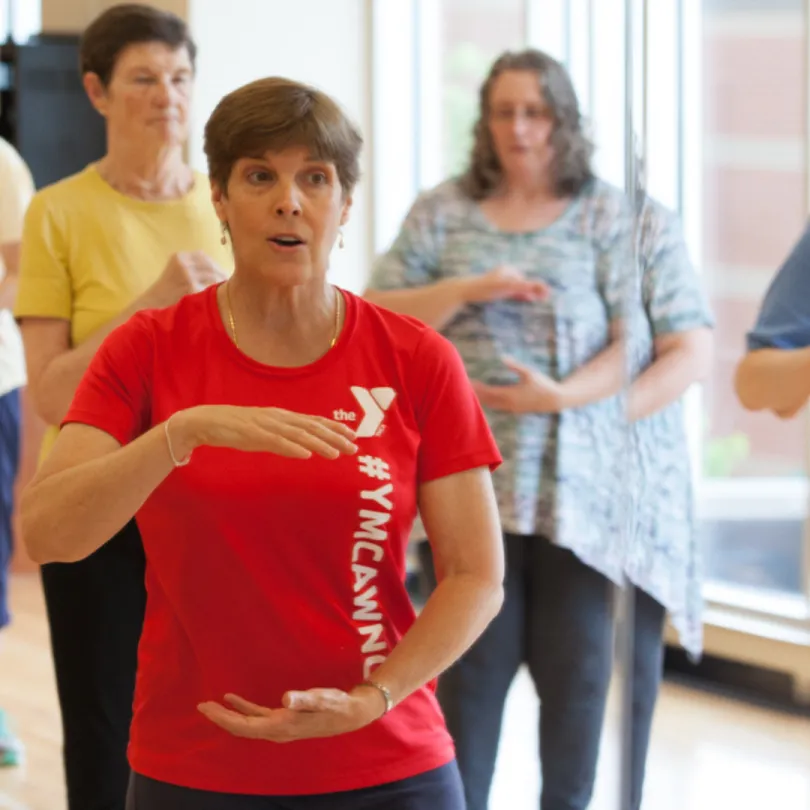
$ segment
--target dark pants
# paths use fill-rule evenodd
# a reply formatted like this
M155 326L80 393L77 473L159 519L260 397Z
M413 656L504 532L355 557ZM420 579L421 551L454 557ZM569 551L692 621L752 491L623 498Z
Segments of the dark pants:
M280 797L267 797L214 793L173 786L135 774L131 781L126 810L465 810L463 792L457 766L455 762L441 768L400 781L366 789L310 796Z
M135 522L131 521L121 532L91 556L79 562L67 564L56 563L43 566L42 571L64 735L64 756L69 810L124 810L129 774L126 751L129 737L137 661L137 649L143 622L146 597L144 580L145 560L142 543Z
M0 629L9 623L10 617L8 598L8 583L9 569L13 552L13 528L12 524L14 501L14 487L19 467L20 445L20 399L19 390L14 390L0 397Z
M486 810L497 752L506 694L520 665L526 662L541 702L540 729L542 788L540 810L586 810L592 797L607 695L613 667L613 587L607 579L583 563L570 551L554 546L543 538L506 535L506 597L502 610L467 654L439 679L438 696L455 742L469 810ZM639 810L651 724L663 668L663 607L637 588L635 592L635 625L632 778L634 795L631 810ZM420 547L420 557L427 565L427 579L432 579L429 546Z

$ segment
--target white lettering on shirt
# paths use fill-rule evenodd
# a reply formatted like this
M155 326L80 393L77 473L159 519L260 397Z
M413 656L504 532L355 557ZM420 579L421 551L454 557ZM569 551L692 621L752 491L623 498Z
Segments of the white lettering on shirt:
M388 522L391 516L389 513L385 513L366 510L361 510L359 514L362 521L361 526L361 530L355 533L354 537L381 542L387 540L387 532L378 528ZM362 498L367 493L361 493Z
M362 647L362 653L367 654L381 651L386 649L386 642L382 640L383 628L382 624L376 624L359 628L360 635L368 636Z
M393 508L393 504L386 496L392 493L393 489L393 484L387 484L382 487L373 491L361 491L361 498L366 499L371 499L390 512Z
M390 648L385 636L384 618L379 590L375 582L380 572L379 566L384 560L388 534L387 528L394 505L389 497L394 491L388 464L381 458L370 456L363 456L358 459L359 471L369 478L388 482L376 489L360 491L360 507L358 511L358 529L353 536L355 541L352 553L353 607L352 618L362 639L360 650L363 660L363 678L368 679L375 668L385 661Z
M384 555L384 551L380 546L366 542L358 542L354 544L353 555L353 562L358 562L361 551L367 551L371 553L375 562L380 562ZM375 568L375 576L377 572Z
M375 568L363 565L353 564L352 569L354 576L354 592L357 593L363 589L371 580L377 576L378 572ZM379 548L379 546L374 546L374 548Z

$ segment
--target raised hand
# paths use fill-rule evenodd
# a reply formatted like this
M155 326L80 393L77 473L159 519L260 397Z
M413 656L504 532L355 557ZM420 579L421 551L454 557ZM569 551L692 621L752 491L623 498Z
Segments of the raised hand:
M518 382L508 385L491 385L475 380L471 381L482 405L490 409L516 413L546 413L559 412L565 408L564 390L561 383L510 358L504 357L502 361L505 367L517 374Z
M160 276L141 298L145 308L159 308L170 306L188 294L199 292L211 285L225 281L228 276L208 255L201 251L175 253L169 260Z
M224 447L251 452L267 452L286 457L305 459L315 455L334 460L342 455L353 454L359 449L354 443L355 433L344 424L319 416L308 415L272 407L263 408L222 405L207 405L192 408L178 413L172 418L169 430L173 448L178 455L187 456L198 446Z
M528 301L545 300L550 296L550 290L544 282L527 280L521 272L510 266L502 265L480 276L466 278L466 298L469 303L484 303L499 300L508 299Z

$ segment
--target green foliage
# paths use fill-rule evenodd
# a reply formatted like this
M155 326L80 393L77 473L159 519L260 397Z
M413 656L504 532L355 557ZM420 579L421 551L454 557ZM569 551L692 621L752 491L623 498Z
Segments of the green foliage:
M709 439L705 445L704 464L704 475L709 478L724 478L733 476L738 470L739 466L749 458L751 450L750 441L745 434L738 432L726 436Z
M446 174L458 174L466 167L472 143L472 130L478 113L478 93L480 85L489 70L491 57L473 42L463 42L450 47L445 58L444 103L444 163Z

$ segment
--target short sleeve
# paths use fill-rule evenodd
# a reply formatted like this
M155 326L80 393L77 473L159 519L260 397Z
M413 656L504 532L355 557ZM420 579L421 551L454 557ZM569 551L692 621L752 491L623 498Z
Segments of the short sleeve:
M423 483L470 469L487 466L493 471L501 464L502 458L458 352L448 340L432 330L426 330L414 355L412 374L412 395L421 438L418 460L418 483Z
M714 326L714 321L698 275L690 258L681 227L675 214L657 206L649 211L645 230L643 266L642 291L644 306L655 336Z
M148 314L137 314L108 335L82 378L70 408L62 424L79 423L97 428L111 435L122 445L126 445L146 431L151 423L151 395L154 364L154 339Z
M795 349L810 346L810 229L809 225L771 282L761 307L756 323L747 336L748 351L765 348Z
M24 216L34 194L34 183L30 172L24 161L10 145L3 143L0 149L0 244L11 244L21 242Z
M411 208L390 248L376 259L369 283L369 289L382 290L393 290L427 285L438 281L440 277L439 257L442 234L441 218L437 202L432 195L426 193L418 198Z
M14 309L15 316L19 319L27 317L55 318L69 320L72 316L73 294L68 262L68 249L67 236L60 212L49 205L47 196L41 192L34 197L26 213L23 230L17 296Z
M595 253L595 270L598 287L610 322L619 322L625 314L628 285L632 280L630 274L632 267L632 234L625 197L619 192L606 192L600 184L593 193L592 198L588 201L594 210L593 236Z

